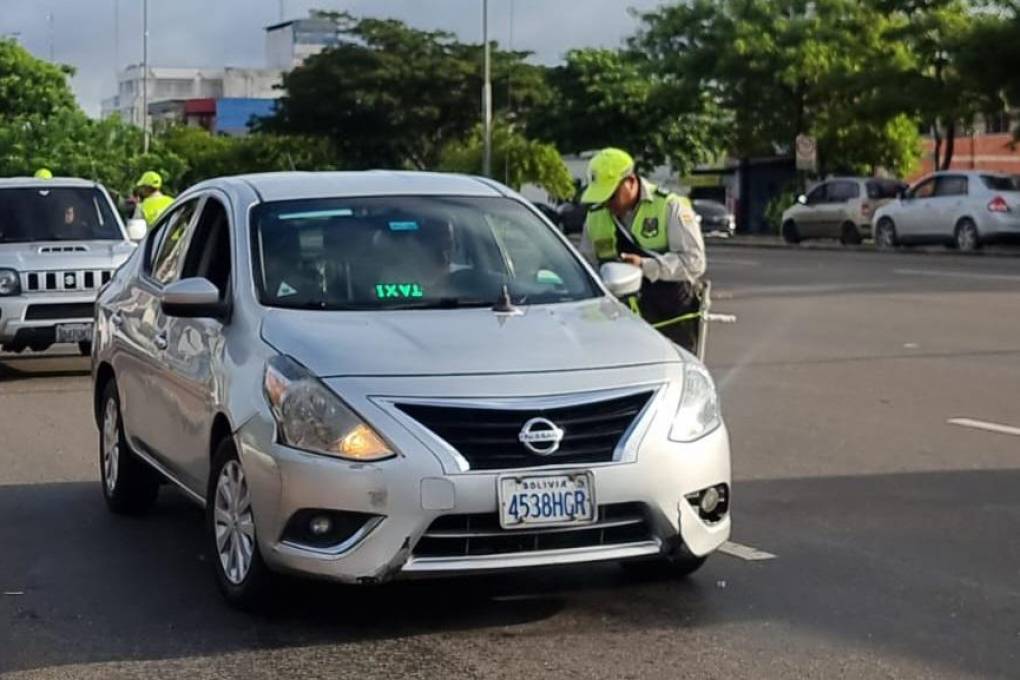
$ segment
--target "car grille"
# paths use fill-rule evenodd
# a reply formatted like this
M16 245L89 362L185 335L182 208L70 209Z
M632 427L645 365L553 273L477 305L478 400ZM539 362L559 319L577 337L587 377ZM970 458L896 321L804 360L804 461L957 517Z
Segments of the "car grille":
M44 320L75 319L92 318L94 313L94 303L58 303L56 304L36 304L28 306L25 316L25 321Z
M22 288L27 292L74 291L80 291L97 290L111 279L113 274L113 270L60 270L56 271L47 271L27 272L22 275Z
M500 527L498 513L445 515L434 520L412 551L415 557L448 557L481 556L626 544L650 540L652 536L644 505L640 503L621 503L600 506L597 522L588 525L545 528L505 530Z
M472 470L494 470L553 465L606 463L613 460L614 452L622 437L652 396L650 390L617 398L568 406L547 408L495 409L413 404L397 404L398 408L444 440L464 458ZM565 432L557 450L550 454L536 454L525 447L518 438L525 423L536 417L546 418Z

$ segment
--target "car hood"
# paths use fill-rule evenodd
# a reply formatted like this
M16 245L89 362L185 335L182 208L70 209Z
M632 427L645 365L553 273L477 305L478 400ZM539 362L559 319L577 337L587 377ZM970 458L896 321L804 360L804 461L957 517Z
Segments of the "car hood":
M681 355L670 342L616 302L605 298L580 302L526 307L519 316L498 315L487 309L381 311L373 312L335 312L271 309L262 322L262 338L279 351L291 356L320 377L369 376L465 375L588 370L684 361Z
M136 248L131 241L100 240L98 241L73 241L10 243L0 243L0 267L8 267L22 271L106 269L116 268L122 264ZM73 248L70 252L62 249Z

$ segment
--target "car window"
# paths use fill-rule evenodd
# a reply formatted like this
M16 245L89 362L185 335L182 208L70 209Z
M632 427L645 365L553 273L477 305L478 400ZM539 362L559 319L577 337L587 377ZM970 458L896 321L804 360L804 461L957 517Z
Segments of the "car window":
M389 196L346 199L322 199L265 203L253 210L252 235L256 277L263 305L311 309L358 309L371 310L451 306L492 306L506 286L514 303L523 305L587 299L601 294L586 270L550 227L525 206L511 199L449 196Z
M860 193L859 186L856 182L846 181L840 181L829 184L828 199L831 202L844 202L859 197Z
M936 182L934 195L939 197L967 195L968 187L968 181L967 176L953 175L947 176L940 176Z
M928 198L934 196L935 184L935 178L928 178L916 186L911 192L911 197L920 199L921 198Z
M872 180L867 183L867 189L868 199L878 200L896 198L903 187L901 183L893 181L883 180Z
M995 191L1020 191L1020 182L1017 178L1006 176L982 175L981 179L986 188Z
M828 185L823 183L811 190L811 191L807 196L807 204L815 204L827 202L827 197Z
M176 279L180 261L183 254L186 240L184 236L186 230L197 207L197 198L183 204L170 215L160 229L155 244L155 252L149 274L158 282L165 285Z
M206 201L189 242L188 250L181 271L181 278L199 277L209 279L220 291L222 299L228 291L232 265L229 222L226 206L217 198L211 195Z
M120 225L104 193L96 187L65 187L47 188L7 188L0 190L0 243L22 243L38 241L124 240Z

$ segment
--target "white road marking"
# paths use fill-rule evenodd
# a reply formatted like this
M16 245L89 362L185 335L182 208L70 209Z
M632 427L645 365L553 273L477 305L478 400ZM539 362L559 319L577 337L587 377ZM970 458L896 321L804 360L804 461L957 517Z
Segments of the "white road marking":
M727 542L718 548L718 551L746 561L757 561L775 559L777 556L773 554L748 546L732 542Z
M1015 275L997 274L989 274L962 272L943 271L915 269L897 269L892 272L899 275L914 276L923 276L967 279L986 280L1020 281L1020 276Z
M1020 428L1012 426L983 421L967 418L953 418L947 420L947 423L954 425L1004 434L1016 436L1020 436Z

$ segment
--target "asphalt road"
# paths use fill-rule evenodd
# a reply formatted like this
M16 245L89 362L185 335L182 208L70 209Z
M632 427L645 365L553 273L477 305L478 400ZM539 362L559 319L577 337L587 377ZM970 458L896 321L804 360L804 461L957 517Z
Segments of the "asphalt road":
M776 557L752 561L720 553L688 581L636 581L611 565L515 575L354 589L307 583L289 583L272 615L245 616L222 605L201 551L200 513L170 491L146 519L123 519L106 513L96 479L96 430L90 419L87 363L76 357L0 357L0 668L13 678L116 677L567 678L938 678L1020 677L1020 430L989 431L983 423L1020 427L1020 260L711 247L710 258L717 311L737 314L739 322L713 328L709 361L720 387L734 448L734 541Z

